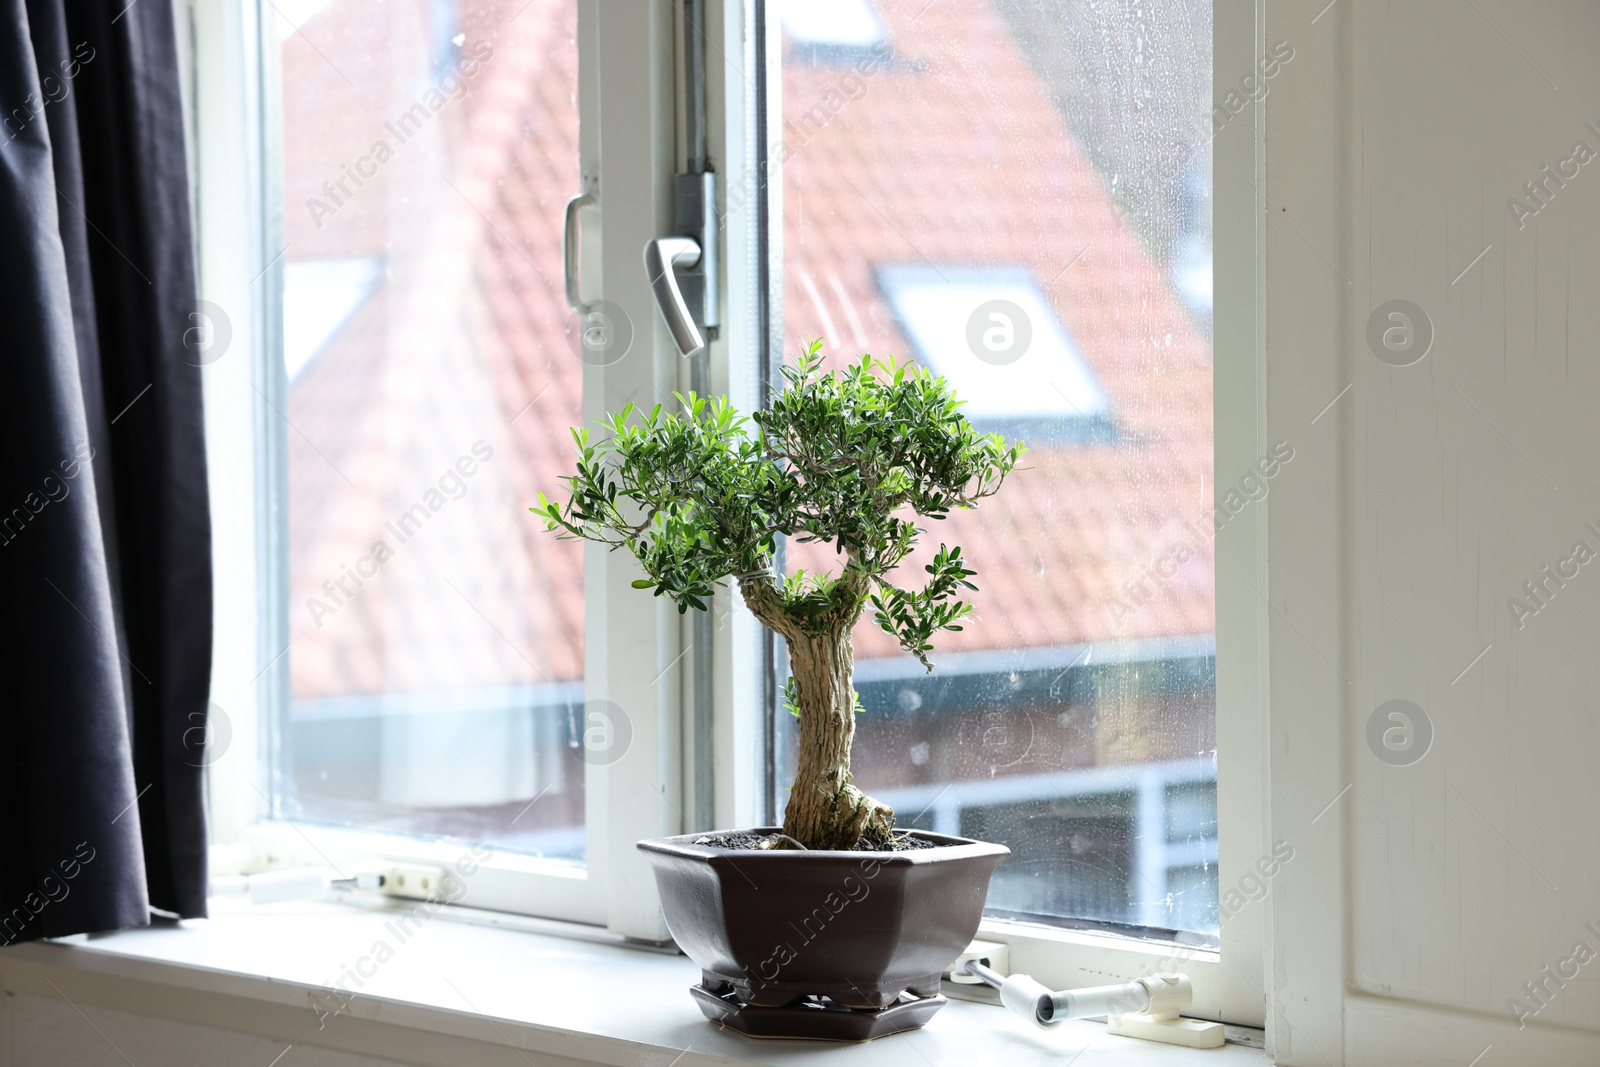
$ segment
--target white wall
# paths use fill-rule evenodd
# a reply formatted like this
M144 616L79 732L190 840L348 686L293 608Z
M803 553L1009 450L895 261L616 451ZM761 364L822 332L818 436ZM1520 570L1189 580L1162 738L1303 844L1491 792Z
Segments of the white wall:
M1579 169L1521 229L1506 203L1581 142L1600 154L1600 6L1588 0L1361 0L1268 0L1265 40L1290 40L1298 54L1266 99L1266 436L1294 442L1298 458L1269 505L1271 837L1294 842L1298 854L1274 886L1267 965L1275 1047L1285 1064L1589 1064L1600 1062L1600 955L1550 991L1538 1016L1519 1031L1508 998L1540 1006L1522 987L1584 946L1600 954L1600 856L1592 846L1600 657L1600 559L1580 568L1535 616L1516 621L1507 602L1581 541L1600 555L1600 445L1600 157ZM1432 348L1413 366L1391 366L1369 348L1366 325L1377 307L1399 298L1418 304L1432 324ZM1366 736L1370 717L1393 699L1413 701L1433 725L1432 749L1410 766L1384 761Z

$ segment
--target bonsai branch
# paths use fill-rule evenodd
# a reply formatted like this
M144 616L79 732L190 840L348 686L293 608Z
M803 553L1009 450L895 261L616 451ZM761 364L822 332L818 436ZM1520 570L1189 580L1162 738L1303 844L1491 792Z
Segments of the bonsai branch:
M907 591L885 577L914 551L921 531L905 513L939 520L996 492L1026 448L973 428L945 379L911 364L867 356L839 370L825 372L818 341L782 372L787 386L747 422L727 400L678 395L679 411L625 409L602 420L607 437L592 443L587 430L572 432L579 459L565 506L541 495L534 511L557 534L630 549L646 576L633 583L675 600L680 610L705 609L717 583L732 575L750 612L788 643L799 740L797 774L785 815L784 832L807 848L849 848L861 841L888 844L895 814L851 783L850 758L857 709L850 633L869 602L880 625L928 668L934 634L956 629L972 608L958 596L972 585L959 548L941 547L922 589ZM780 582L770 571L780 536L827 543L845 560L837 576L799 572Z

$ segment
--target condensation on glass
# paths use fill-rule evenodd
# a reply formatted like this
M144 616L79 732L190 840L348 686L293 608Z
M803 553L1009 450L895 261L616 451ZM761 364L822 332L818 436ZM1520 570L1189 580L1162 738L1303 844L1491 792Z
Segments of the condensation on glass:
M897 809L901 824L1005 842L1014 852L992 882L991 914L1164 930L1206 942L1218 931L1215 714L1210 174L1211 0L1090 3L1085 0L831 0L784 6L781 121L784 328L792 350L802 337L821 336L833 355L909 355L950 379L978 427L1028 441L1027 468L977 510L928 524L924 552L959 543L978 572L977 621L940 639L932 675L865 619L858 631L856 782ZM793 722L776 711L780 758L773 797L782 810ZM809 567L831 563L795 545L788 564ZM904 581L916 582L925 559L912 560Z
M377 6L365 0L278 0L273 4L282 58L285 422L288 469L290 702L274 738L274 799L289 819L435 838L460 838L553 857L582 857L584 804L581 552L547 534L526 511L537 489L551 490L571 457L566 427L581 422L581 368L560 281L562 203L578 188L575 7L569 0L422 0Z

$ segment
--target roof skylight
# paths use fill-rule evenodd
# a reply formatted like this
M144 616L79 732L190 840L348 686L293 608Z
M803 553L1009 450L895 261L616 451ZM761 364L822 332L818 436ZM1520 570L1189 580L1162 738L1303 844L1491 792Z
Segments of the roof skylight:
M878 281L919 361L945 378L966 402L963 412L978 428L1041 438L1080 439L1103 436L1111 428L1108 398L1030 272L1025 269L985 269L907 265L879 268Z
M874 47L886 39L886 29L871 0L785 0L782 4L782 23L784 31L795 44L820 49L866 49Z
M295 260L284 267L283 322L283 343L285 366L289 380L294 381L361 305L373 289L381 273L381 262L374 258Z

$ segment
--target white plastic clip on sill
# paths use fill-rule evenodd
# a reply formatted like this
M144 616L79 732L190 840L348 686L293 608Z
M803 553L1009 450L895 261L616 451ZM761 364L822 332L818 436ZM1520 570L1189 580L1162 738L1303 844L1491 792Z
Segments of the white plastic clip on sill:
M1187 975L1172 973L1153 974L1124 984L1053 992L1027 975L1002 976L976 959L965 960L965 971L1000 991L1001 1002L1008 1010L1042 1028L1051 1028L1066 1020L1106 1015L1107 1033L1197 1048L1215 1048L1224 1045L1223 1024L1180 1018L1180 1013L1192 1004L1192 986Z
M247 875L216 877L211 878L208 896L248 896L252 905L258 906L283 902L320 899L334 889L376 891L385 889L386 875L376 872L360 873L353 877L335 877L323 868L307 868Z

